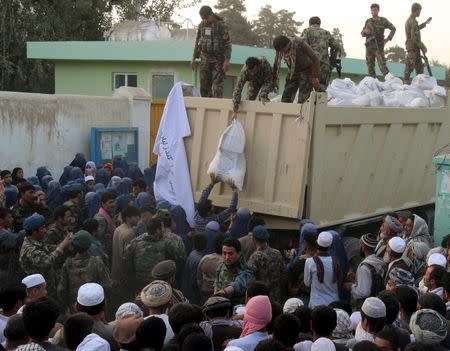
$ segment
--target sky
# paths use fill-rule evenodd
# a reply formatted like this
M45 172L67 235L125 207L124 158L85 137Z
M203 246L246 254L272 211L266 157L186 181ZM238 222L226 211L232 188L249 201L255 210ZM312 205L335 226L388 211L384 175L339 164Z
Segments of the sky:
M337 26L343 35L344 47L349 58L365 58L365 52L364 39L360 34L366 19L370 17L370 5L373 1L351 0L321 0L310 1L296 0L279 0L272 2L267 1L245 0L247 11L246 16L250 21L256 19L260 8L269 4L274 12L283 9L296 12L295 19L304 23L301 29L306 28L309 18L313 16L320 16L322 23L322 27L330 31ZM419 24L423 22L429 17L433 18L431 23L421 31L423 41L428 49L427 55L429 59L435 59L450 66L450 26L448 22L450 18L450 0L421 0L422 12L418 20ZM416 1L402 0L378 0L380 7L379 15L385 17L395 26L397 30L392 41L386 44L385 49L397 45L404 47L405 39L404 24L410 13L411 4ZM197 5L178 12L174 17L177 22L181 22L187 18L197 25L201 21L197 11L203 5L209 5L213 7L218 0L204 0ZM386 37L390 31L386 30Z

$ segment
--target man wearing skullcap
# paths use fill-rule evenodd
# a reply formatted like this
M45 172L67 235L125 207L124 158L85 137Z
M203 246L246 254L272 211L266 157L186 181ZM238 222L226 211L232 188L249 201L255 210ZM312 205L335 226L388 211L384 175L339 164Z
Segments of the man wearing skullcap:
M26 274L31 275L29 274L39 273L43 275L47 284L49 295L55 298L56 296L56 284L55 261L64 253L64 249L71 243L72 239L71 235L67 235L61 243L52 251L44 242L47 231L44 216L37 214L35 214L25 219L23 224L26 234L21 250L19 259L22 268Z
M338 289L338 283L344 277L340 277L341 271L339 263L335 257L330 256L329 251L333 241L333 236L331 232L326 231L320 233L317 239L318 253L316 256L308 258L305 263L304 274L304 280L305 286L310 287L310 297L309 307L313 308L319 305L327 305L332 302L339 300Z
M84 284L90 282L94 282L100 284L105 289L108 294L111 290L111 278L108 270L101 258L92 256L89 251L92 241L91 235L87 231L81 230L73 235L72 245L76 254L74 257L69 257L63 265L58 286L58 298L62 305L62 310L65 311L68 309L73 313L75 310L75 303L79 288Z
M374 254L374 251L378 243L376 235L371 233L367 233L361 237L359 244L360 254L364 259L359 265L356 272L354 283L344 283L344 289L351 291L352 298L352 302L357 309L363 304L365 298L375 295L384 288L384 279L387 267L383 260Z
M86 312L94 321L92 332L104 339L108 342L112 351L119 351L119 346L113 337L113 326L105 323L105 297L103 287L96 283L86 283L79 288L76 301L76 308L78 312ZM84 350L88 350L86 347Z
M274 301L282 303L281 288L285 286L287 272L285 266L283 258L279 250L274 249L269 246L268 242L270 235L267 229L263 226L257 226L253 228L253 240L257 249L250 257L248 261L248 265L253 272L255 279L264 283L269 287L271 297Z
M44 278L41 274L33 274L29 275L22 279L22 284L26 285L26 293L27 297L26 302L29 303L43 297L47 296L48 292L47 291L47 284ZM21 308L20 311L21 312L23 308Z
M70 226L70 230L74 232L78 231L81 227L84 220L86 219L84 213L85 212L84 207L83 185L79 183L75 182L70 182L63 187L63 191L70 199L63 204L70 209L72 216L72 222Z
M173 290L170 285L166 282L161 280L155 280L141 290L140 299L145 307L148 309L149 315L146 319L153 316L159 318L163 320L166 326L166 333L164 341L166 343L174 337L174 333L169 322L168 311L172 304L172 298Z
M388 267L387 276L389 276L390 271L395 268L400 268L409 271L410 267L409 266L411 263L409 259L403 255L406 249L406 244L404 240L397 236L392 238L388 242L388 246L387 251L389 262Z
M23 228L23 223L25 219L36 213L40 214L47 219L51 218L51 213L50 209L41 203L37 204L36 200L37 198L36 194L36 190L34 186L28 182L24 182L18 186L19 192L19 199L16 205L15 204L12 208L14 220L14 232L19 233Z
M380 228L380 240L375 250L375 254L381 258L387 263L389 263L389 259L387 253L388 241L402 232L403 228L401 222L397 219L395 214L390 214L385 216L385 217Z

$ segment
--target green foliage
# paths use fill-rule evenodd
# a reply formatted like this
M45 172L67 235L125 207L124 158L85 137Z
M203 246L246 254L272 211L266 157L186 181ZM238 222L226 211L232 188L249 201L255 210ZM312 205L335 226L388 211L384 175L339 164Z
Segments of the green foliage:
M219 0L215 8L220 11L216 14L224 19L229 29L232 42L235 44L253 46L257 45L258 39L256 34L252 30L251 24L243 14L246 10L244 2L240 0Z
M386 60L390 62L397 62L404 63L406 58L406 53L405 49L397 45L396 45L385 50L385 52Z
M276 12L272 12L272 8L269 4L260 9L257 19L252 22L253 29L258 38L257 43L258 47L264 47L271 48L273 40L276 36L281 35L293 36L299 34L299 29L303 22L297 21L294 18L295 12L290 12L286 10L281 10Z
M343 34L341 33L339 28L333 28L331 34L334 38L337 44L340 46L341 50L341 57L345 57L347 56L345 50L343 42Z

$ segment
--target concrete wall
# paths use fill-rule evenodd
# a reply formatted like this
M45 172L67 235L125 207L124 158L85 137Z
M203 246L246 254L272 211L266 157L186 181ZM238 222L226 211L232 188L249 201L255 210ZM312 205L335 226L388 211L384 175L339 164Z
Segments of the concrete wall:
M148 148L149 122L149 101L141 98L137 100L125 98L112 98L83 96L31 94L11 92L0 92L0 169L12 169L19 166L24 168L26 176L34 175L37 167L46 165L54 176L59 176L64 166L69 164L77 152L82 152L90 160L90 133L92 127L106 128L117 127L140 127L139 148L139 163L142 168L146 167L149 162Z

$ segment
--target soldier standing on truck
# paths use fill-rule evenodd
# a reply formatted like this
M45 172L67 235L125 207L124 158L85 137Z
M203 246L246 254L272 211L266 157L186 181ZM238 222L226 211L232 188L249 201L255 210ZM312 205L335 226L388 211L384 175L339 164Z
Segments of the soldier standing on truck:
M303 103L308 99L313 88L317 91L322 91L319 80L320 60L318 56L308 44L302 39L298 37L288 37L281 35L273 39L273 45L276 52L274 67L274 87L278 86L278 71L283 57L288 67L288 72L286 77L285 88L282 97L282 102L287 102L292 103L295 97L297 90L299 90L298 99L298 103Z
M200 58L200 91L202 97L213 97L222 98L223 94L223 85L225 78L225 73L229 68L232 46L228 28L222 18L213 13L211 7L207 6L202 6L199 12L202 21L198 27L193 57L191 62L191 66L194 71L197 58Z
M241 99L242 90L246 82L248 82L247 95L247 100L255 100L259 93L259 99L263 104L269 101L268 95L273 89L272 72L272 68L265 57L248 57L240 73L238 83L233 92L233 110L235 115L237 113Z
M386 59L384 55L384 45L389 41L391 41L395 33L396 29L393 24L383 17L378 16L380 5L375 3L370 6L372 17L366 20L365 25L361 33L362 37L366 37L366 62L368 69L368 74L373 77L376 77L375 68L375 58L377 59L378 65L384 77L389 71L386 65ZM385 39L384 36L384 31L387 29L391 30L389 34Z
M326 30L320 27L321 21L319 17L311 17L309 20L309 28L306 28L302 33L302 39L307 42L320 58L320 66L319 81L323 89L327 88L332 68L330 64L330 59L329 48L333 51L340 51L341 49L339 45L329 31Z
M416 74L422 74L424 69L421 57L421 49L425 55L427 49L421 40L420 30L424 28L428 24L431 22L431 17L427 19L427 21L419 25L416 18L420 16L422 7L419 3L414 3L411 8L411 14L407 20L405 24L406 40L406 45L407 55L405 65L404 75L404 79L405 83L410 82L410 74L415 68Z

